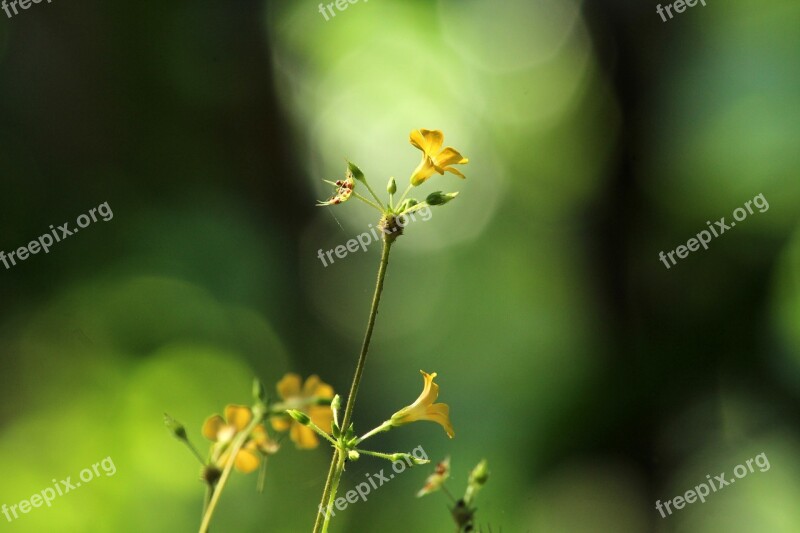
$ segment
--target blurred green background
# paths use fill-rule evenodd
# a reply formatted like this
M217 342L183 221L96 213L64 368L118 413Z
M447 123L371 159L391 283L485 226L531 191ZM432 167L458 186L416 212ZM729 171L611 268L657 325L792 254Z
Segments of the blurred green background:
M470 160L464 180L434 176L422 192L459 190L459 199L408 230L395 247L355 421L365 431L419 395L419 368L440 373L441 400L450 405L457 438L451 441L434 424L416 424L376 437L372 445L391 452L422 446L433 460L452 456L451 491L462 493L470 467L487 457L492 475L477 504L481 532L800 531L800 393L800 151L800 5L790 0L708 2L663 23L650 3L513 0L361 1L326 22L313 1L102 2L36 4L12 19L0 15L0 249L8 252L106 201L115 215L0 274L0 503L14 504L110 455L118 471L1 526L6 531L127 532L196 531L203 497L197 462L161 426L165 410L186 424L198 445L202 421L229 403L248 403L254 374L272 386L287 371L319 375L341 393L347 390L366 320L379 254L377 245L324 268L316 255L365 231L374 214L361 204L314 208L330 192L320 179L340 179L346 158L358 163L379 190L390 175L403 184L420 159L407 137L412 128L436 128ZM288 444L270 461L264 495L255 491L256 475L234 477L224 496L212 531L309 532L329 463L326 449L300 453ZM408 471L334 518L335 532L452 532L443 495L415 498L430 468ZM662 520L654 506L764 451L772 467ZM658 258L761 192L771 205L667 271ZM388 465L364 458L348 468L344 491Z

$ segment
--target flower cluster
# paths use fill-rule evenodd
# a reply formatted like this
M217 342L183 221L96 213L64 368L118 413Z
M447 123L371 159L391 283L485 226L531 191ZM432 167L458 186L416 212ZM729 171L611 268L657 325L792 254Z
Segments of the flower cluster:
M278 383L276 387L279 400L270 401L260 381L255 380L253 388L254 403L251 407L231 404L225 407L224 416L215 414L208 417L202 427L202 435L212 443L208 455L204 458L190 440L184 426L166 414L165 423L177 438L186 444L203 466L203 478L208 488L208 496L201 531L207 531L213 511L232 469L247 475L261 468L262 475L258 483L261 488L267 458L280 450L278 439L271 436L267 428L267 419L275 433L287 433L298 449L312 449L318 446L319 441L316 435L304 425L294 422L288 413L289 409L304 413L320 427L331 431L332 415L330 404L334 394L334 389L315 375L309 377L303 385L300 375L288 373Z
M345 180L325 181L334 187L334 195L328 200L319 202L320 207L340 204L354 197L382 213L380 226L384 231L385 238L392 241L402 233L402 226L395 223L396 219L428 206L439 206L448 203L457 196L458 192L446 193L437 191L430 194L421 202L414 198L406 198L412 188L422 185L435 173L442 175L447 171L463 179L465 176L452 165L465 165L470 161L461 155L459 151L451 147L442 148L444 136L440 130L417 129L410 133L410 143L422 152L422 159L411 175L409 187L396 202L394 196L397 190L395 178L390 178L387 187L389 198L388 202L382 201L368 183L364 174L354 163L348 163ZM362 183L373 199L370 200L356 191L356 182Z
M363 453L393 460L408 454L386 454L360 449L359 445L367 439L379 433L417 421L430 421L439 424L450 438L454 437L455 433L449 417L449 406L442 403L434 403L438 397L439 386L433 381L437 373L429 374L421 370L423 377L423 390L419 397L411 404L399 410L383 423L360 437L356 437L352 425L344 431L340 426L340 422L338 414L342 401L338 395L334 397L331 406L333 416L332 423L332 430L327 430L314 420L314 415L294 410L288 410L289 415L296 421L330 442L333 446L344 450L353 461ZM327 419L329 427L331 421Z

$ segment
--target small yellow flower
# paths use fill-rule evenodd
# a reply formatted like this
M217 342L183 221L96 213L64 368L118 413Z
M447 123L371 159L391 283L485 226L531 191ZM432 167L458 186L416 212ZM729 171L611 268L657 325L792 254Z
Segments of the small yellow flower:
M458 151L451 147L447 147L439 151L443 144L444 136L440 130L419 129L411 132L410 137L411 144L423 152L422 160L411 176L411 185L417 186L423 183L436 172L442 175L447 171L465 179L462 173L450 165L457 164L466 164L470 161L461 155Z
M424 381L424 387L420 396L413 404L402 409L393 415L390 421L393 427L400 426L409 423L421 420L427 420L437 423L442 426L450 438L454 438L454 431L449 416L449 406L442 403L434 404L438 396L438 386L433 380L437 375L436 373L428 374L421 370Z
M230 451L229 445L237 434L245 430L254 417L251 409L245 406L229 405L225 407L225 419L218 415L213 415L205 421L202 430L204 436L215 443L214 462L218 467L222 468L228 459ZM255 471L260 465L261 455L274 454L277 450L277 444L270 439L264 426L259 423L252 431L245 444L239 451L235 459L234 467L245 474Z
M315 397L323 399L331 399L334 395L333 387L321 381L319 377L315 375L309 376L301 387L302 378L298 375L293 373L288 373L277 383L277 390L279 395L287 404L291 404L293 400L304 400ZM303 449L311 449L317 447L319 443L318 435L310 428L286 416L287 417L274 417L270 420L275 431L285 431L290 430L290 437L297 447ZM327 433L331 433L333 416L330 406L322 405L297 405L296 409L306 413L314 424Z

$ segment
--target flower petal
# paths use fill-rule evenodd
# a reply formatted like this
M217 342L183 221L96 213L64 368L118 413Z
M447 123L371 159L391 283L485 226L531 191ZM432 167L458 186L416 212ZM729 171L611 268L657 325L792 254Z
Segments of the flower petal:
M301 385L301 377L294 373L287 373L278 383L276 387L277 391L281 398L285 400L300 395Z
M241 472L247 474L256 470L260 464L260 459L256 453L248 449L241 449L237 455L234 464L235 468Z
M426 419L441 425L446 432L449 438L454 438L455 433L449 417L449 406L442 403L429 406L426 411Z
M326 406L311 406L308 410L308 414L312 422L317 425L321 429L327 433L331 433L332 429L332 422L333 416L331 407Z
M463 179L467 178L459 171L453 167L444 167L443 170L449 172L450 172L458 176Z
M437 152L442 146L444 137L442 132L438 130L419 129L411 132L410 137L411 144L421 150L427 155L431 155Z
M430 157L422 157L424 158L412 174L411 179L411 183L414 187L420 185L426 181L437 170L433 161Z
M434 403L438 397L439 392L439 388L438 384L434 383L434 379L438 376L436 372L429 374L421 370L420 371L423 376L424 384L423 392L417 402L427 405L430 405Z
M279 432L283 432L288 431L292 424L292 419L287 416L275 416L270 419L273 429Z
M266 428L262 425L257 425L251 434L251 440L246 444L245 448L252 451L258 451L265 455L277 453L279 449L279 444L271 439L268 434Z
M335 395L333 387L322 381L315 375L307 379L304 389L304 394L308 396L314 396L325 399L332 399ZM313 384L309 384L312 378L317 378Z
M291 440L295 443L298 448L303 449L312 449L317 447L319 443L317 435L308 427L296 422L292 424L290 435Z
M469 160L461 155L458 151L451 147L447 147L434 158L438 167L445 167L454 164L465 164L469 162Z
M228 405L225 409L225 417L228 423L235 427L237 432L245 429L252 419L253 415L251 409L245 406L235 405Z
M212 441L218 441L218 434L221 429L225 424L225 422L220 415L213 415L208 417L204 423L202 429L202 434L208 439Z
M314 395L314 392L319 384L322 382L318 375L310 375L306 380L303 386L302 395L304 397L310 397Z

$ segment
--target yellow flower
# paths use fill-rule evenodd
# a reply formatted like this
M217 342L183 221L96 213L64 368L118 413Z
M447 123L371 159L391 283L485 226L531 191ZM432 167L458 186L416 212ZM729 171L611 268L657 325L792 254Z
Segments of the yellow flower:
M438 385L434 383L434 379L437 375L436 373L428 374L421 370L424 381L424 387L420 396L413 404L402 409L393 415L390 421L393 427L400 426L409 423L421 420L427 420L437 423L442 426L450 438L454 438L454 431L449 416L449 406L442 403L435 404L438 394Z
M237 434L245 430L252 420L253 416L251 409L245 406L229 405L225 409L225 419L218 415L213 415L205 421L202 430L204 436L215 443L214 462L221 469L227 461L230 453L229 445ZM252 431L247 440L236 456L234 465L236 469L244 473L254 472L260 465L261 455L272 454L277 451L277 444L270 439L264 426L259 424Z
M315 397L325 399L331 399L334 395L333 387L321 381L319 377L315 375L308 377L301 389L301 377L293 373L287 373L277 385L278 394L288 405L297 400L305 400ZM303 449L311 449L317 447L319 443L318 437L313 430L286 416L287 417L274 417L270 420L275 431L285 431L290 430L290 437L297 447ZM299 405L294 408L307 414L314 424L327 433L331 433L332 427L332 411L329 405Z
M446 170L462 178L466 176L450 165L457 164L466 164L470 161L450 146L439 151L442 146L444 137L440 130L419 129L411 132L410 137L411 144L423 152L422 160L411 176L411 185L417 186L425 182L435 171L442 176Z

